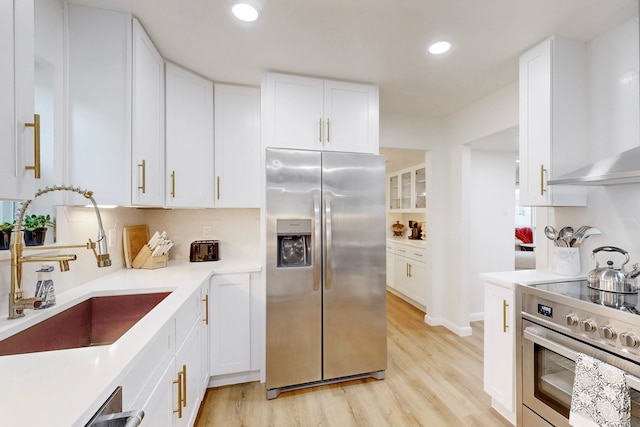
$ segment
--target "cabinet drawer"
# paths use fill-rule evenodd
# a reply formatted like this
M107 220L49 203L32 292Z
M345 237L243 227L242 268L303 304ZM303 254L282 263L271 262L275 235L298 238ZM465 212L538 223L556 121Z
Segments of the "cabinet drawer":
M426 262L426 252L424 248L420 248L404 245L397 245L396 247L395 254L398 255L409 258L416 261Z

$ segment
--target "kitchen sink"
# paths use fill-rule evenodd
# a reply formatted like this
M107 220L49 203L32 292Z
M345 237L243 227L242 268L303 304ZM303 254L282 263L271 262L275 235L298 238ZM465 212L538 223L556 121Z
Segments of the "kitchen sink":
M0 341L0 356L76 348L112 344L144 316L168 296L170 292L92 297L20 332Z

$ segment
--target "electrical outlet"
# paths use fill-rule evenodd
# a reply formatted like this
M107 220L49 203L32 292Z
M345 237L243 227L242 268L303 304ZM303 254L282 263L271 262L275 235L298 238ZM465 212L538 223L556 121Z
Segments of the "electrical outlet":
M205 238L211 237L211 235L212 227L209 225L204 225L202 228L202 233Z

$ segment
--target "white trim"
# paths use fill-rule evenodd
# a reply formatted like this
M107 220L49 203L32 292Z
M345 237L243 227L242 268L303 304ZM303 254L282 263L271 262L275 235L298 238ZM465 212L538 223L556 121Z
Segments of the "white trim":
M221 375L209 378L208 388L230 385L251 382L260 381L260 371L248 371L246 372L230 374Z
M483 321L484 319L484 312L480 312L478 313L470 313L469 316L469 322Z
M425 314L424 322L431 326L443 326L451 331L461 337L472 336L472 330L470 326L461 327L454 324L448 320L444 318L433 318Z

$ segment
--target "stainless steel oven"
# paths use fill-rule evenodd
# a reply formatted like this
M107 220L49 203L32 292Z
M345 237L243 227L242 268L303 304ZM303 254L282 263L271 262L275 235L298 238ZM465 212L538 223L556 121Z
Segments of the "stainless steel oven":
M516 350L518 367L517 376L518 425L523 427L552 426L560 427L569 426L569 416L576 358L577 353L583 353L626 371L631 395L632 417L632 426L640 426L640 338L640 316L630 311L616 310L597 304L579 297L581 282L564 282L534 286L519 286L517 292L520 315Z

